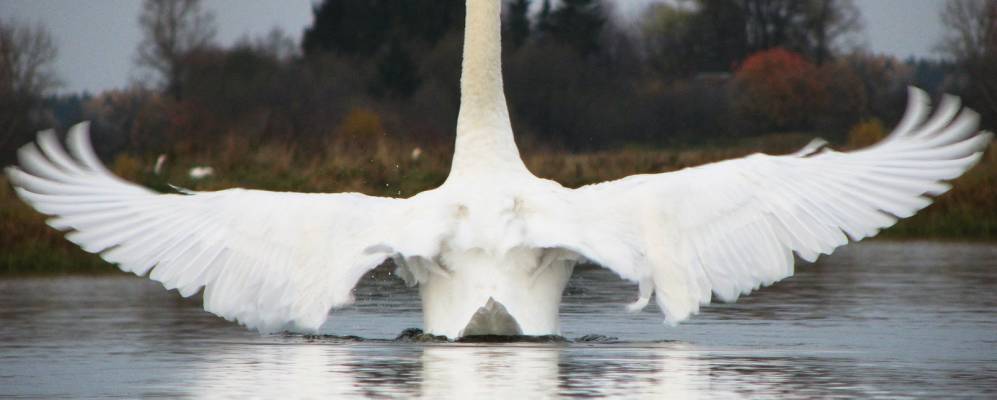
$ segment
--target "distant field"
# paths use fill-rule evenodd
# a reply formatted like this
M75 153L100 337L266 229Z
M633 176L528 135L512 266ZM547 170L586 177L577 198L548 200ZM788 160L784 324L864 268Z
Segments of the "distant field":
M121 155L113 163L112 169L121 176L160 190L168 190L167 182L199 190L212 190L238 186L283 191L329 192L356 191L373 195L406 197L441 184L449 169L450 149L424 150L383 140L333 145L325 153L332 156L306 156L322 152L304 152L285 144L273 144L250 150L233 139L213 153L167 161L163 175L154 175L151 171L156 155L141 157ZM662 150L635 148L578 154L538 149L524 149L524 158L530 169L539 176L555 180L570 187L619 178L632 174L668 171L762 151L773 153L789 152L805 144L808 138L802 135L776 135L746 140L728 146ZM882 236L894 238L930 238L972 240L992 240L997 237L997 153L993 144L981 163L954 184L954 189L917 215L886 231ZM4 176L0 178L0 273L58 273L112 271L103 261L78 249L44 224L45 217L36 213L18 199ZM194 165L210 165L217 171L215 176L199 181L191 180L185 172Z

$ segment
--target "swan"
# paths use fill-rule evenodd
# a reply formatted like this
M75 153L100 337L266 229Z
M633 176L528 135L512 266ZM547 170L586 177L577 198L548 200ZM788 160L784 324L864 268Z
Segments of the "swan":
M263 333L283 331L316 332L334 308L351 304L354 285L367 272L390 259L406 283L419 286L426 332L451 338L488 334L546 335L559 333L558 311L562 293L576 263L599 264L638 286L637 300L626 308L639 311L654 297L668 325L684 321L715 297L726 302L794 274L794 254L809 262L850 242L866 238L923 208L980 159L993 134L978 131L978 114L961 108L958 99L947 95L931 117L926 94L911 87L907 113L888 137L871 147L849 152L833 151L817 140L796 153L779 156L757 154L668 173L639 175L573 189L533 175L524 165L515 142L503 90L500 35L501 0L468 0L455 150L450 174L441 186L406 199L374 197L356 193L308 194L239 189L161 194L116 177L103 166L92 149L86 122L70 128L66 141L68 153L52 131L44 131L19 150L19 164L5 169L18 196L38 211L51 216L50 226L67 232L66 238L127 272L149 277L187 297L202 291L204 309Z

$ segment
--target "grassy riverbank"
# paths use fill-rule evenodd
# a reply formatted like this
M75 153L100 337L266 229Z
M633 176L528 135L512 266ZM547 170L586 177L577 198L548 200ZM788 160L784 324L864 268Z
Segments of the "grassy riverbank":
M326 157L285 144L273 144L250 149L233 139L226 141L214 152L167 161L163 175L152 174L151 168L156 156L119 155L111 167L121 176L161 190L167 190L167 182L194 189L211 190L238 186L271 190L321 192L356 191L374 195L406 197L441 184L449 168L449 148L415 151L414 146L375 140L359 145L355 143L331 145L327 153L339 156ZM760 151L779 153L794 150L808 141L803 135L781 135L753 139L721 146L670 150L631 148L600 152L576 154L533 148L524 149L526 164L539 176L556 180L569 187L618 178L632 174L669 171ZM0 274L94 272L114 271L97 257L81 251L44 223L45 217L36 213L17 198L5 177L0 177ZM937 238L967 240L991 240L997 237L997 157L993 144L980 164L954 184L954 189L917 215L886 231L882 236L892 238ZM210 165L217 171L214 177L194 182L185 173L194 165Z

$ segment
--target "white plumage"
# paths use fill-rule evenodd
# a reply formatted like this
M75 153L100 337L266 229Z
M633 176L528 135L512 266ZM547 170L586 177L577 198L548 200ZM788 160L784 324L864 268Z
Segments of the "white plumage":
M977 161L993 135L977 131L978 116L947 96L930 120L927 95L913 88L906 116L888 138L866 149L845 153L824 149L819 142L789 156L756 155L668 173L636 176L572 190L532 175L521 161L512 133L502 87L499 0L468 0L461 106L453 165L449 179L440 187L403 200L357 194L301 194L238 189L184 194L159 194L117 178L103 167L90 147L87 124L76 125L68 134L68 155L51 131L39 133L38 142L20 149L20 165L6 169L18 195L40 212L53 216L49 225L69 232L66 238L128 271L150 277L188 297L204 288L204 309L265 333L285 329L316 331L332 309L352 302L351 290L366 272L392 257L406 282L420 286L427 332L456 338L467 328L476 333L558 334L557 314L562 291L576 263L589 260L639 284L640 297L631 310L646 306L653 294L670 324L685 320L715 295L726 302L793 274L794 253L809 261L850 241L866 238L923 208Z

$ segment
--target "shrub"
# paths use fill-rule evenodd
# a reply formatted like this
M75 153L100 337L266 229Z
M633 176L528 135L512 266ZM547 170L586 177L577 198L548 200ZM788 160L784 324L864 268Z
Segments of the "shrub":
M786 130L806 128L811 124L813 115L823 101L824 91L817 76L817 68L798 54L781 48L775 48L754 54L747 59L736 73L734 83L734 104L740 115L757 129L769 129Z
M876 143L886 137L886 131L881 121L876 118L864 121L853 126L848 133L847 144L849 148L854 149L866 147Z
M386 134L381 119L377 113L367 108L355 108L347 114L335 131L335 145L343 150L365 154L370 154L375 150L382 137Z

